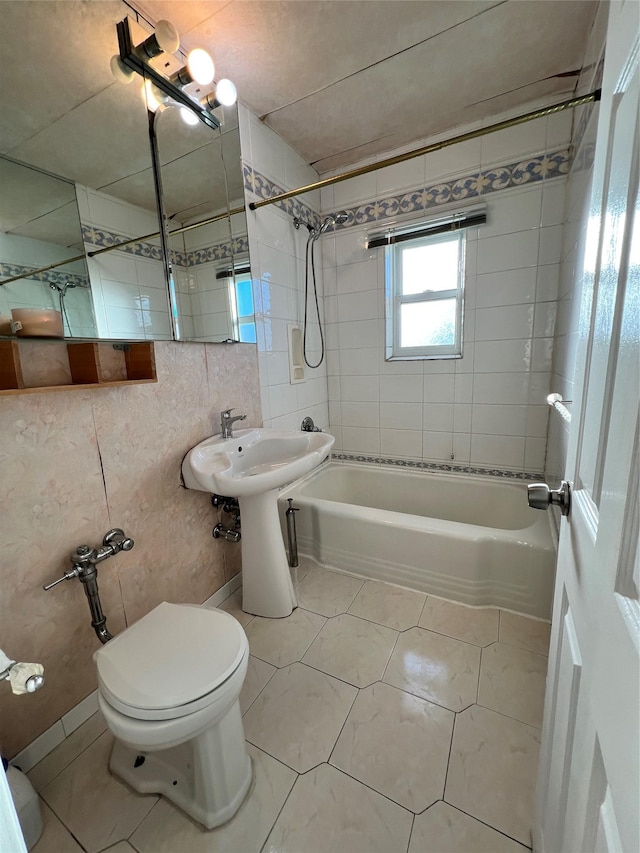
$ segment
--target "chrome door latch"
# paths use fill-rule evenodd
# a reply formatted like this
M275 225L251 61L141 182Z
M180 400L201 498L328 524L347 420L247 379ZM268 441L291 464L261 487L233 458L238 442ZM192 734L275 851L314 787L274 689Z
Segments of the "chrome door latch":
M536 483L527 485L529 507L541 510L547 510L550 505L555 505L559 507L563 516L568 516L570 511L571 499L569 482L563 480L559 488L555 490L549 488L546 483Z

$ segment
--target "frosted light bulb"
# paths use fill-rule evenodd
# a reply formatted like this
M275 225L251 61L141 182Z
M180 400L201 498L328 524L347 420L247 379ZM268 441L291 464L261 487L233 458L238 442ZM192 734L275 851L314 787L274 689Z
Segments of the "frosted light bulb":
M179 48L179 36L174 26L168 20L159 20L155 28L155 37L158 45L164 53L175 53Z
M207 85L213 81L215 70L213 61L209 54L201 48L197 48L189 52L187 59L187 67L190 75L193 81L201 85Z
M237 101L237 91L235 86L230 79L223 78L217 83L215 95L217 101L224 106L231 106Z
M147 107L151 112L162 111L168 99L168 97L155 86L150 79L145 79L143 90L143 97L146 103Z
M181 118L187 125L194 126L198 124L199 119L191 110L184 106L181 106L179 110Z

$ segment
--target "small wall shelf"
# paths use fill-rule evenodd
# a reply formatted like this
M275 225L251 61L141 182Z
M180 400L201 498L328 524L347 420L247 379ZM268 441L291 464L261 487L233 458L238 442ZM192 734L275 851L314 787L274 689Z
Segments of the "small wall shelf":
M117 351L113 344L91 342L67 343L59 341L1 340L0 345L0 395L9 395L109 387L157 382L153 342L131 343L119 346Z

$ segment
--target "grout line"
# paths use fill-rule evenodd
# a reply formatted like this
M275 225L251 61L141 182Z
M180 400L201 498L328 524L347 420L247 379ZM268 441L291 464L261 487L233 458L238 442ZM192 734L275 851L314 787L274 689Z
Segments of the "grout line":
M517 839L498 829L485 821L466 811L458 806L443 799L442 801L446 804L472 819L491 829L504 837L509 839L521 846L525 850L531 850L532 848Z

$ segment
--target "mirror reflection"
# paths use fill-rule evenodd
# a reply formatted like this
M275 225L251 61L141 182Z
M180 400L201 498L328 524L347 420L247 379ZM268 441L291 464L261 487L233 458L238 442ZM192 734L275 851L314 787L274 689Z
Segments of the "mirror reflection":
M81 15L76 4L42 4L38 16L26 21L25 3L3 2L3 24L7 37L0 61L4 84L0 89L0 108L9 119L0 133L1 183L9 188L0 205L0 313L6 318L14 308L28 306L60 310L66 338L225 341L255 339L251 300L246 298L249 264L236 107L220 107L221 129L217 132L199 122L187 127L176 108L162 109L155 117L171 257L169 286L165 274L149 144L148 114L141 77L125 87L113 79L109 61L117 49L116 23L132 11L122 2L87 4ZM27 278L26 273L81 254L84 247L88 257ZM131 21L132 37L136 43L152 32L148 22ZM34 72L27 77L13 70L27 64ZM48 87L34 87L28 80L47 78ZM22 265L25 277L17 279ZM10 333L5 324L0 334Z
M97 334L87 269L84 258L82 234L74 184L5 158L0 159L0 279L7 281L0 289L0 335L12 335L11 322L23 322L24 328L19 331L36 336L41 333L51 332L69 337L93 337ZM60 312L52 325L46 322L52 311Z
M215 113L224 121L219 131L214 131L199 122L195 125L186 124L181 110L167 109L156 114L155 125L161 169L163 204L171 258L171 296L177 339L201 341L234 341L255 342L255 326L250 276L246 219L243 210L243 190L237 108L221 107ZM235 209L241 211L229 215Z

